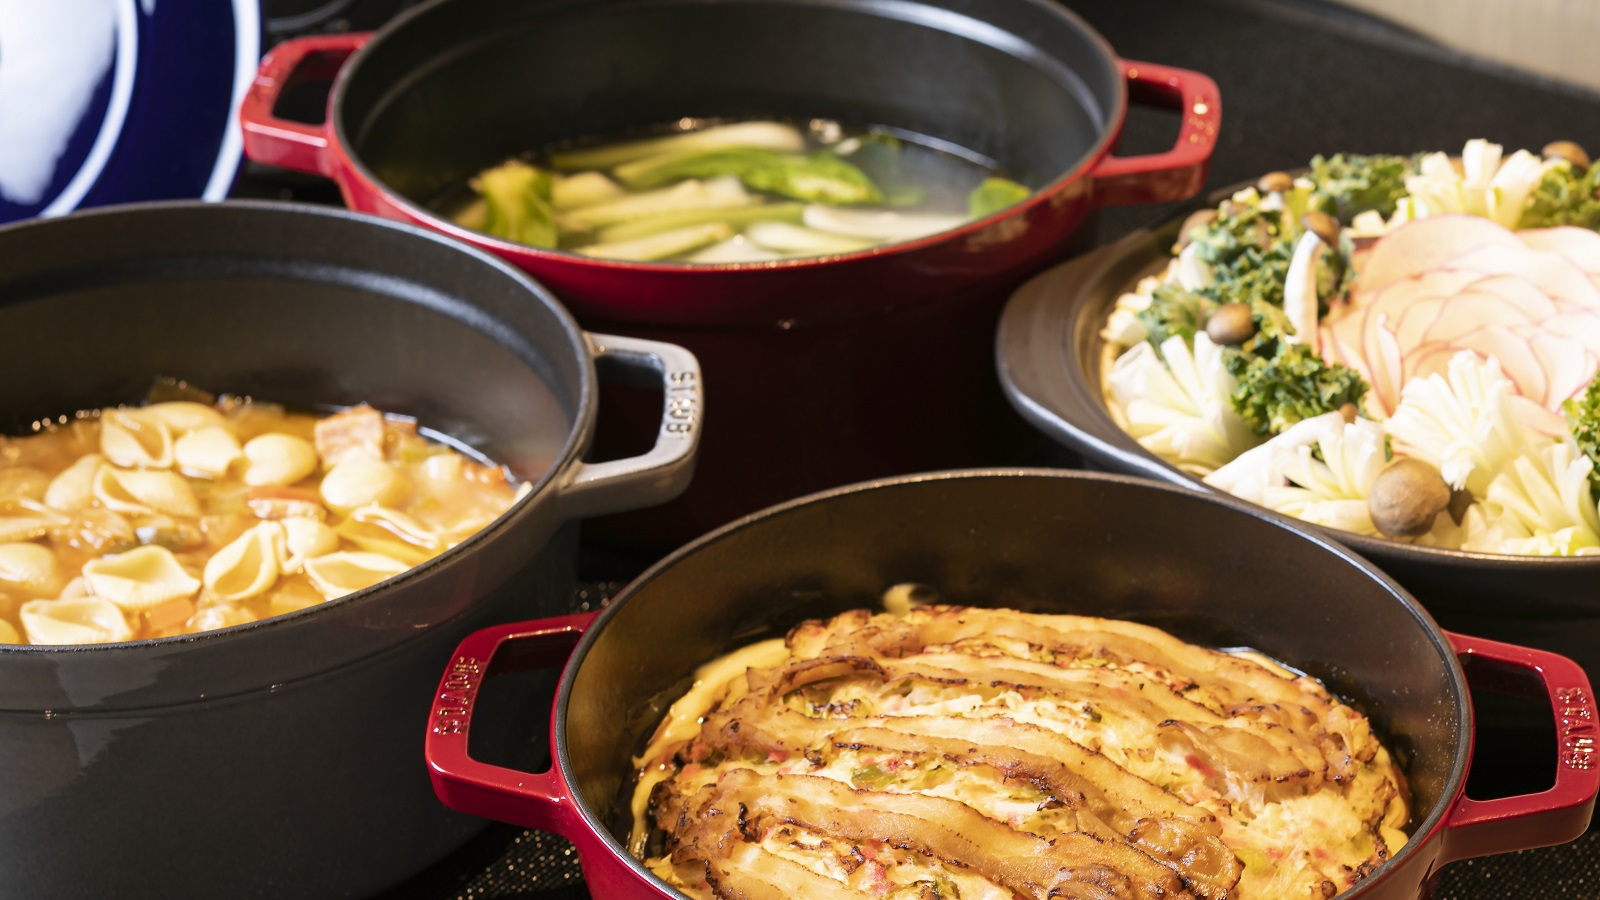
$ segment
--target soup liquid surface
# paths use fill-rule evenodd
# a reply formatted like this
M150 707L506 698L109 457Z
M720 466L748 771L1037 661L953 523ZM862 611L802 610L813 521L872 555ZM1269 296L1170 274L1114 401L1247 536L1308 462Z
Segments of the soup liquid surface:
M518 493L504 471L418 434L416 423L362 406L323 417L289 410L275 404L225 398L214 406L182 401L94 411L23 437L0 438L0 642L57 644L135 640L197 632L294 612L378 583L451 548L507 510Z
M972 200L979 187L1003 174L995 161L948 142L892 129L845 127L831 120L756 123L687 118L621 135L562 142L527 151L518 161L553 174L554 243L546 246L604 258L693 263L751 262L848 252L945 231L993 210ZM859 169L883 195L875 202L840 202L799 197L753 186L759 179L745 179L746 200L719 196L731 176L680 177L636 187L628 176L629 165L587 165L584 159L600 159L612 149L634 143L746 126L791 129L798 142L786 154L835 157ZM510 239L529 243L488 212L482 178L493 169L441 196L433 207L459 224ZM595 213L598 208L676 188L682 192L681 200L643 215ZM767 219L738 218L757 206L774 213L803 204L805 209ZM724 221L703 213L708 203L713 209L725 203L733 216ZM1027 197L1027 189L1007 181L1019 193L999 206ZM643 161L664 160L682 151L667 150ZM683 249L673 252L672 234L684 236ZM705 197L684 189L712 185ZM727 234L711 237L718 222L727 226ZM878 216L878 221L864 223L855 212ZM606 192L590 193L588 188L608 182ZM565 191L562 183L576 184L583 179L583 188ZM736 146L718 151L737 153L749 148ZM641 249L664 234L667 241ZM697 242L692 233L698 228L705 237ZM844 210L843 215L830 215L826 209Z

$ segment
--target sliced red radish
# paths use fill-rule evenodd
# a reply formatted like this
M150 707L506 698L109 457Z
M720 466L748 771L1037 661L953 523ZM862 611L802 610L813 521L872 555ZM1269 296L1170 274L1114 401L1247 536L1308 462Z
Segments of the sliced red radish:
M1439 267L1456 256L1479 247L1495 245L1523 246L1511 232L1488 220L1469 215L1444 215L1424 218L1407 223L1379 240L1360 272L1360 286L1367 291L1381 291L1392 283Z
M1522 396L1551 410L1588 384L1600 359L1600 236L1582 229L1560 228L1514 233L1484 218L1450 215L1415 220L1380 239L1368 254L1347 304L1329 315L1319 330L1320 346L1328 358L1361 372L1373 389L1368 404L1377 415L1389 415L1398 403L1403 385L1412 378L1445 372L1449 358L1462 349L1496 360Z

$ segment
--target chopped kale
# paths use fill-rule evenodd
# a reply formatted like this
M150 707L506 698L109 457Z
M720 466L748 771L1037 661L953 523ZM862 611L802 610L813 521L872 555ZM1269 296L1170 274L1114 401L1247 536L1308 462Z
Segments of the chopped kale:
M1343 365L1324 362L1306 344L1279 344L1276 354L1269 357L1233 351L1228 352L1225 357L1228 368L1238 381L1231 398L1235 409L1258 434L1275 435L1301 420L1337 410L1346 403L1358 403L1369 388L1359 374Z
M1318 156L1311 161L1311 179L1315 184L1320 207L1347 225L1356 215L1374 209L1386 218L1393 216L1398 201L1407 195L1404 178L1415 171L1415 161L1405 156L1337 154L1329 158Z
M1149 342L1158 347L1171 336L1178 335L1183 337L1186 343L1192 344L1196 332L1204 328L1205 321L1216 304L1201 294L1189 292L1174 282L1158 286L1153 292L1151 305L1137 314L1137 319L1146 328Z
M1582 394L1566 400L1562 405L1562 409L1577 445L1594 464L1588 477L1593 488L1600 491L1600 376L1592 380Z
M1595 194L1600 188L1600 167L1591 166L1585 173L1578 173L1569 165L1556 165L1546 172L1540 182L1525 201L1518 227L1523 229L1562 226L1575 226L1600 230L1600 201Z

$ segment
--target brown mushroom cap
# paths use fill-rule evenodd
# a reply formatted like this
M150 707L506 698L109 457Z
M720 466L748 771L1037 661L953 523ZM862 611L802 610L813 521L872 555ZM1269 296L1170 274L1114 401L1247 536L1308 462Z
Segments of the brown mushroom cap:
M1177 239L1177 246L1179 250L1189 245L1192 240L1191 232L1198 228L1202 228L1208 226L1218 218L1218 211L1213 208L1204 208L1191 213L1180 226Z
M1379 474L1372 486L1368 499L1369 513L1375 527L1383 534L1392 537L1416 537L1431 529L1438 514L1450 505L1452 491L1437 469L1425 462L1412 458L1402 458L1392 462Z
M1562 140L1549 143L1542 150L1542 156L1546 159L1558 158L1567 160L1575 168L1581 170L1587 169L1591 163L1590 157L1582 147L1575 142Z
M1301 222L1306 229L1317 236L1323 243L1331 247L1338 248L1341 226L1337 219L1319 210L1310 210L1302 215Z
M1206 323L1205 330L1208 337L1216 344L1230 346L1238 346L1254 335L1256 331L1252 311L1246 303L1233 302L1223 304L1213 311Z
M1286 172L1274 171L1261 176L1256 185L1258 192L1263 194L1287 192L1294 187L1294 178Z

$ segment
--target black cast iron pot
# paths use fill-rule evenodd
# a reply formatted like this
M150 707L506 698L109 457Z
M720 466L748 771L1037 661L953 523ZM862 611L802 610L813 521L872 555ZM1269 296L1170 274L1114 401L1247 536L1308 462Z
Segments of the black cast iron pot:
M848 487L774 507L727 526L674 553L622 590L602 614L499 627L478 633L461 646L439 686L426 740L429 764L441 799L458 809L559 833L576 843L593 897L659 900L681 897L627 854L632 760L696 667L738 646L783 633L801 620L879 604L883 590L900 582L924 582L952 603L1126 618L1158 626L1190 641L1212 646L1253 647L1314 675L1367 714L1406 770L1415 797L1408 845L1344 896L1389 900L1422 897L1436 868L1450 860L1572 840L1589 822L1600 777L1594 754L1595 706L1582 669L1557 655L1445 633L1395 583L1343 547L1240 502L1131 478L1061 471L1019 470L937 473ZM1463 660L1476 681L1528 677L1556 714L1564 739L1554 788L1538 794L1478 802L1463 795L1475 732ZM499 672L565 662L551 724L555 762L549 773L527 774L483 764L466 751L478 689Z
M308 408L372 402L460 440L509 467L534 489L494 523L453 550L380 585L290 615L193 636L78 647L0 645L0 895L8 897L336 897L371 893L422 868L470 836L482 822L439 808L421 768L414 737L427 712L427 692L456 642L475 628L556 609L570 596L579 517L664 501L682 489L692 469L700 394L694 357L674 346L583 333L542 287L493 258L421 231L344 212L275 204L129 206L0 229L0 434L25 433L31 422L141 398L155 375ZM593 465L582 462L595 426L598 357L659 376L677 397L648 456Z

